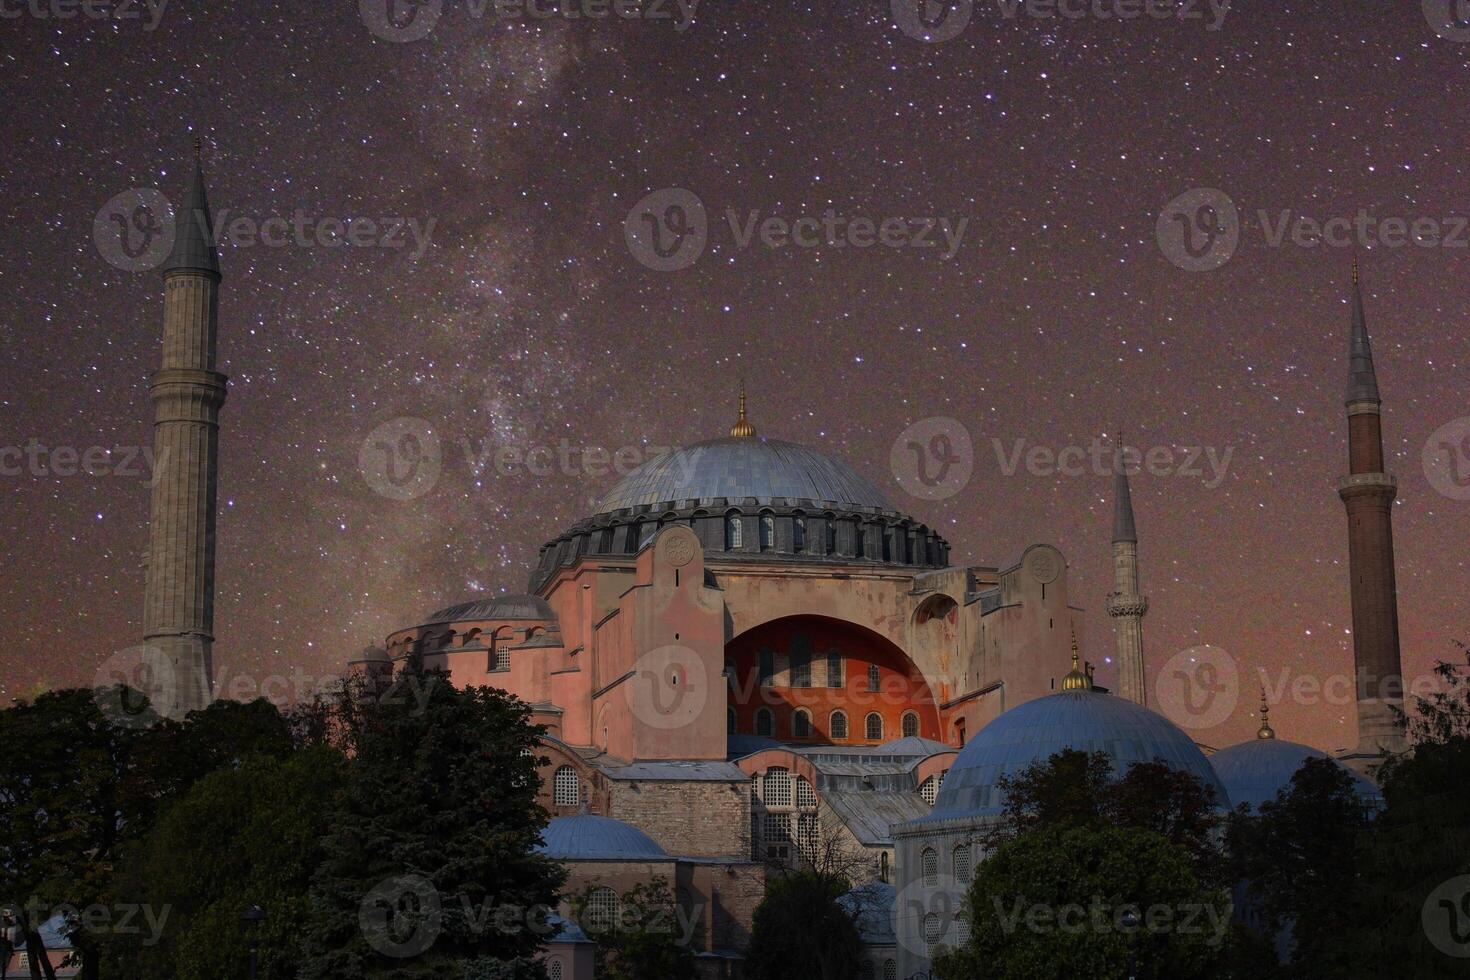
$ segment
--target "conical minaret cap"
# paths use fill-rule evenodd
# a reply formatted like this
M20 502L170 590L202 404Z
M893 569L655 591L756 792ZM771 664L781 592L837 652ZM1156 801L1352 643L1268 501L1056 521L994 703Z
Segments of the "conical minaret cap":
M1137 542L1137 537L1129 483L1124 452L1120 435L1115 450L1115 460L1113 542Z
M175 236L172 250L162 268L165 273L186 270L219 273L218 257L207 198L201 160L198 155L199 145L196 140L196 157L194 171L183 201L176 211L175 222Z
M1380 401L1370 341L1367 329L1356 256L1353 262L1352 305L1349 351L1349 377L1346 395L1346 403Z

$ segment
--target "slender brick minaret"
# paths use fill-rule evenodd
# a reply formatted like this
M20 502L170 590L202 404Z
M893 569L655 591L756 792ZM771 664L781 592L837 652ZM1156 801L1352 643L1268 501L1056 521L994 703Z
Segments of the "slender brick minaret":
M1402 712L1403 700L1391 510L1397 494L1396 477L1385 471L1380 420L1380 400L1355 257L1353 264L1352 303L1349 349L1349 379L1345 402L1348 419L1349 475L1340 479L1338 491L1348 516L1349 562L1358 723L1358 746L1349 755L1361 759L1402 751L1407 746Z
M1106 611L1115 623L1120 696L1141 705L1146 704L1146 688L1143 653L1142 620L1148 609L1148 598L1139 592L1137 537L1131 500L1131 495L1120 435L1117 441L1115 456L1114 514L1112 548L1115 578L1114 591L1106 596Z
M157 650L161 661L149 694L158 713L175 719L212 701L212 661L219 411L226 397L226 376L216 371L219 265L196 140L195 170L182 205L176 213L176 241L163 269L164 291L163 355L161 369L151 377L150 397L154 405L155 482L152 491L144 609L144 645Z

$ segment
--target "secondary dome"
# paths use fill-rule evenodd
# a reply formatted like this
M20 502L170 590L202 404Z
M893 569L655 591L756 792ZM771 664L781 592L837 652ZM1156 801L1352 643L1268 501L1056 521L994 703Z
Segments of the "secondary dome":
M425 624L487 620L554 620L554 613L544 599L534 595L506 593L487 596L467 601L435 611L425 620Z
M534 849L538 852L557 860L655 860L669 857L664 849L639 829L620 820L586 814L551 819L542 834L544 843Z
M1212 756L1209 762L1225 787L1233 804L1247 804L1256 811L1263 802L1274 799L1279 791L1289 788L1293 776L1308 758L1325 759L1329 757L1321 751L1303 744L1271 738L1260 738L1228 747ZM1382 800L1381 793L1371 781L1360 775L1347 770L1353 776L1358 794L1366 802L1375 805Z
M944 778L930 819L947 819L964 815L998 815L1003 811L1004 795L996 785L1001 776L1011 776L1066 749L1107 753L1119 775L1134 763L1161 760L1175 769L1189 773L1216 792L1217 804L1227 808L1231 805L1228 793L1203 753L1187 735L1165 717L1131 701L1085 688L1044 696L1006 711L979 731L960 752Z
M625 509L693 501L707 505L719 500L737 503L750 499L766 505L782 498L836 508L893 511L892 505L872 483L846 464L807 447L779 440L748 437L729 437L702 442L654 457L623 477L598 503L597 513L610 513Z

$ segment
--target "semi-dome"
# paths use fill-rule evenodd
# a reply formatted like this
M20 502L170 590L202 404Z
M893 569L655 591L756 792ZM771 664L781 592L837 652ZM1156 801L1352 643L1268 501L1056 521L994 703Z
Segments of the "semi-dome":
M779 500L808 501L818 506L893 511L892 505L872 483L845 463L804 446L780 440L729 436L670 451L646 462L623 477L598 503L597 513L691 501L708 505L720 501L740 502L749 499L765 505Z
M1271 737L1256 739L1231 746L1216 753L1209 760L1234 805L1246 804L1256 811L1264 801L1274 799L1279 791L1289 788L1293 776L1308 759L1329 759L1324 752L1306 745ZM1381 801L1381 793L1373 783L1361 775L1347 770L1353 776L1358 794L1366 803L1375 804Z
M554 620L554 613L544 599L533 595L508 593L484 596L434 611L425 619L425 625L439 623L494 620Z
M1161 760L1173 768L1190 774L1215 791L1218 805L1231 806L1227 791L1196 744L1167 718L1131 701L1087 688L1053 694L1016 706L989 723L961 750L943 780L930 819L947 819L966 815L995 816L1003 811L1004 795L996 784L1002 776L1011 776L1066 749L1107 753L1119 775L1134 763Z
M668 858L665 850L641 830L620 820L588 814L553 818L542 833L543 843L534 850L555 860L655 860Z

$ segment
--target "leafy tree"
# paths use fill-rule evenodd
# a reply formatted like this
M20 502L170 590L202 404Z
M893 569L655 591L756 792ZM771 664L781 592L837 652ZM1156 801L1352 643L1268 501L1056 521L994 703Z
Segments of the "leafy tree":
M696 973L694 950L683 933L683 923L692 910L679 910L665 878L657 877L650 882L639 884L620 897L619 911L611 922L592 924L587 901L597 886L590 886L572 902L575 916L596 944L596 975L611 980L644 980L649 977L664 980L694 980Z
M1121 827L1151 831L1187 849L1196 873L1207 884L1223 882L1223 857L1218 834L1222 821L1213 788L1161 761L1134 763L1117 779L1107 754L1067 749L997 781L1006 801L1000 824L988 835L987 846L995 847L1016 836L1042 829L1076 827L1090 828Z
M260 905L267 918L253 927L260 951L260 978L274 980L295 977L299 961L300 921L305 915L310 878L321 859L321 841L328 831L336 800L344 785L346 761L333 749L315 746L281 760L257 754L236 767L221 768L202 778L164 812L148 837L129 850L115 895L118 902L151 910L133 924L147 933L115 936L105 947L104 958L112 976L166 976L182 980L210 980L242 974L252 936L240 917L247 906Z
M745 963L746 975L753 980L787 980L794 977L812 980L848 980L858 974L862 956L861 939L853 916L836 901L851 887L844 877L805 872L773 879L754 914L751 941Z
M965 900L970 926L970 945L954 950L941 950L934 959L936 975L949 980L976 978L1059 978L1126 976L1131 953L1135 955L1138 978L1210 977L1222 958L1230 921L1230 901L1225 891L1201 882L1188 849L1153 831L1135 828L1079 826L1062 823L1025 831L1002 843L978 868ZM1139 917L1137 926L1129 927L1128 911Z
M539 907L554 907L563 869L532 850L548 818L537 805L536 743L543 729L529 724L526 705L490 688L455 689L443 674L411 661L400 674L396 689L361 706L360 724L352 725L346 788L311 889L302 974L307 980L481 976L509 970L531 976L540 972L528 963L542 941L523 919Z

